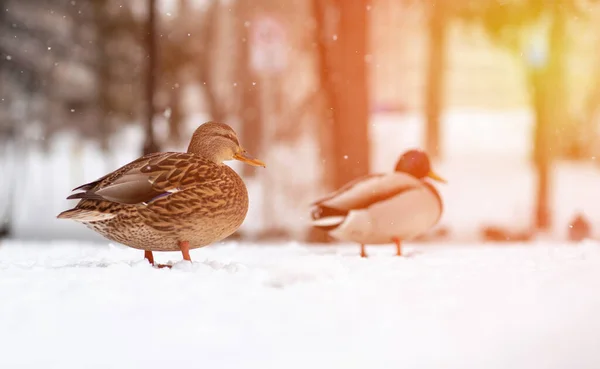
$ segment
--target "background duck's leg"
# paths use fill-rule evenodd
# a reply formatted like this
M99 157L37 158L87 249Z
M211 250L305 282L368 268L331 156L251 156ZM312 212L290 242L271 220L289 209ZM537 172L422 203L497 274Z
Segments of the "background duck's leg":
M189 241L179 241L179 246L183 256L183 259L186 260L191 261L191 258L189 252Z
M397 252L396 255L398 256L402 256L401 244L401 240L398 238L393 238L393 240L396 245Z
M361 252L360 256L363 257L367 257L367 255L365 249L365 245L361 243L360 246L361 244Z
M144 251L144 255L145 259L147 259L151 265L154 265L154 260L152 251Z

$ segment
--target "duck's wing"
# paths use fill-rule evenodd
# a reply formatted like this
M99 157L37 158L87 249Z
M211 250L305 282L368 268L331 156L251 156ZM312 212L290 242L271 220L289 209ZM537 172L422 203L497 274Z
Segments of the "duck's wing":
M148 161L153 158L163 157L166 153L152 153L137 159L98 179L75 188L71 191L88 191L101 186L102 184L113 181L131 169L136 168L139 163Z
M345 184L345 185L338 189L311 203L311 205L319 205L323 204L327 201L332 199L346 192L358 184L375 178L383 176L385 174L381 174L369 174L365 176L357 178Z
M375 203L380 202L404 192L418 187L424 185L421 181L410 175L398 172L387 174L374 174L365 176L350 182L338 190L312 204L318 207L323 211L338 213L367 208ZM342 215L340 214L331 214L334 215Z
M146 203L147 204L160 198L199 184L216 180L219 171L215 171L213 166L207 165L206 160L186 153L156 153L142 157L97 180L73 189L83 191L70 196L66 199L80 199L106 201L129 205Z

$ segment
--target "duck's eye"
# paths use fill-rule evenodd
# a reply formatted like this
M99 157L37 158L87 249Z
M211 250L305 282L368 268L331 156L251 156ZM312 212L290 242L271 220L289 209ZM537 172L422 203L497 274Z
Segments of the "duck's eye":
M237 138L233 135L228 133L219 133L215 135L218 136L219 136L231 141L238 145L239 145Z

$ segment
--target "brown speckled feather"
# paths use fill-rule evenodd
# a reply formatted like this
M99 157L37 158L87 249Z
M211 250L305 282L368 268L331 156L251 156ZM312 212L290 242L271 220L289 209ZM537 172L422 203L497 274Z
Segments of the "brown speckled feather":
M248 197L246 188L240 177L229 167L190 153L158 153L142 157L95 181L75 188L84 191L68 197L72 199L81 199L75 208L62 213L58 218L69 218L79 221L108 238L135 248L156 251L178 251L178 240L189 240L191 248L201 247L228 236L240 226L247 213Z

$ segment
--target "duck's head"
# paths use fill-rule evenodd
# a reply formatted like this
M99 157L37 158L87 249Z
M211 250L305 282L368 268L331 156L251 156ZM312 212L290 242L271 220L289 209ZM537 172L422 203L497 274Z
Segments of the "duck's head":
M427 177L446 184L446 180L439 176L434 172L432 171L429 157L425 152L418 150L409 150L402 155L397 162L395 167L395 171L409 174L419 179L423 179Z
M223 123L211 122L207 122L198 127L194 133L190 142L187 152L199 155L208 159L220 165L223 161L234 160L238 160L251 165L266 167L266 164L261 161L250 156L245 149L240 146L236 133L231 127Z

